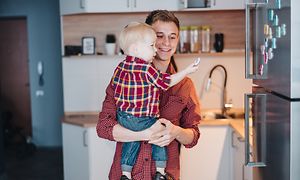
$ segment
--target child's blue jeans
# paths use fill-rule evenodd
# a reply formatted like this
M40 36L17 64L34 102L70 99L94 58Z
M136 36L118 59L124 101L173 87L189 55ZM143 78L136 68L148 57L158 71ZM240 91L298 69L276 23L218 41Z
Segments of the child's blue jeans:
M118 122L124 127L133 131L141 131L146 129L150 127L155 123L157 119L152 117L136 117L132 115L122 111L118 110L117 115ZM136 161L138 153L139 153L140 145L141 142L137 141L133 142L127 142L123 143L122 150L121 164L123 172L124 171L131 172L132 168ZM156 167L158 167L165 168L166 166L167 157L166 148L155 145L152 145L152 157L153 159L156 163Z

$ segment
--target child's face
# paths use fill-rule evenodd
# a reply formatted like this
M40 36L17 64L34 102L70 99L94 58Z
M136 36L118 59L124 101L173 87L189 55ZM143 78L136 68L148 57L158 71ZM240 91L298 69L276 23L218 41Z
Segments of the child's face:
M138 57L148 62L152 62L153 58L155 57L156 53L157 50L155 46L156 38L157 37L148 37L150 38L145 38L145 41L138 42Z

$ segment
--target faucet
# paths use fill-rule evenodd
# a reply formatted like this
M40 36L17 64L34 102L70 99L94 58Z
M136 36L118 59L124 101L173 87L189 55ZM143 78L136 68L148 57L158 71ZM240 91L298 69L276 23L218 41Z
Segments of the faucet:
M206 87L206 91L208 91L210 88L212 82L211 78L213 73L215 69L219 68L223 69L225 75L224 80L223 91L221 103L222 109L222 115L223 117L227 117L227 110L232 107L232 104L226 104L227 102L227 92L226 88L227 80L227 73L226 68L222 65L217 65L213 67L210 71L209 77L207 83Z

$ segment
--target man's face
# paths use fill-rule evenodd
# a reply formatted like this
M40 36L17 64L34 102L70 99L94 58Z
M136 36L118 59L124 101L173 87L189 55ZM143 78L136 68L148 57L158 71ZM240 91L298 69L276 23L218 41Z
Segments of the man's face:
M176 52L178 41L179 43L179 31L175 23L171 22L167 22L157 21L151 25L155 29L157 38L156 43L157 52L156 53L156 60L170 61L171 56Z

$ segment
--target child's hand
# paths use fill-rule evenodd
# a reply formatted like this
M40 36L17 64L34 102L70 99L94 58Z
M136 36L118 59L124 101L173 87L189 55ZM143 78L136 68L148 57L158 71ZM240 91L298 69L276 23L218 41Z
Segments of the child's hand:
M199 56L194 62L194 66L198 66L200 62L200 61L201 60Z
M199 67L200 59L201 58L197 58L193 63L186 68L187 74L193 73L197 71Z

